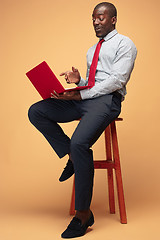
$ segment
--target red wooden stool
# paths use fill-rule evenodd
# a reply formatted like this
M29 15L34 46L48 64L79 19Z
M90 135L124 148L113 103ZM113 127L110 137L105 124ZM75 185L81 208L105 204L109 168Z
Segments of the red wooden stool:
M118 199L119 207L120 219L121 223L127 223L127 219L126 212L124 195L121 171L119 153L118 144L115 121L121 121L124 119L120 118L118 118L110 124L104 131L105 135L106 158L106 160L98 160L94 161L94 168L97 169L107 169L108 173L108 183L109 203L110 212L111 214L115 213L115 204L114 189L113 174L113 170L114 168L115 172L117 187ZM75 178L73 182L73 187L71 200L70 209L70 215L74 215L75 213Z

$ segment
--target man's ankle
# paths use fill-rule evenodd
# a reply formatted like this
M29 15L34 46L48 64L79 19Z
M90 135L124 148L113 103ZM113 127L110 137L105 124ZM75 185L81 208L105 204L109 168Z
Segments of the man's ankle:
M76 213L75 217L79 218L82 222L82 225L88 220L91 214L91 210L89 209L85 210L77 210Z

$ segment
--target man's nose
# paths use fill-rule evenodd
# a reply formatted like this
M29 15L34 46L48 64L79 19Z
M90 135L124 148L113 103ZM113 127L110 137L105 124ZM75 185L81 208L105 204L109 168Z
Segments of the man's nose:
M95 18L94 25L99 25L99 19L97 18L96 20Z

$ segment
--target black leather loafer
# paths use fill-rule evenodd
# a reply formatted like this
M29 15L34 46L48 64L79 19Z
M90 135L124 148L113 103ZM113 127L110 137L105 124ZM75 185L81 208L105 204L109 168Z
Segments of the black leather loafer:
M61 237L64 238L74 238L82 236L85 234L88 227L93 225L94 223L94 217L92 212L91 211L91 215L89 219L86 223L82 225L81 222L82 221L78 218L74 217L68 226L66 230L62 233Z
M60 182L62 182L66 180L71 177L74 173L74 169L72 161L69 159L67 163L65 168L64 169L59 179Z

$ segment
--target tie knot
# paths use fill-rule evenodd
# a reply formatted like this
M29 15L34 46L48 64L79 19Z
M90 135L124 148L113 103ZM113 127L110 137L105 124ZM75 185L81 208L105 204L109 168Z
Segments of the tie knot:
M102 43L106 40L102 39L98 42L102 44Z

